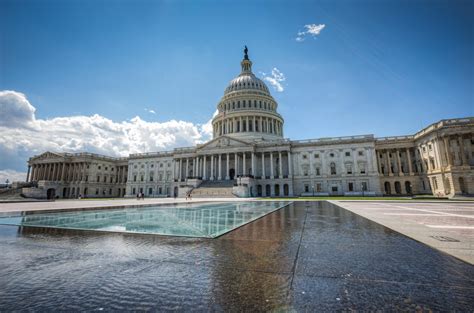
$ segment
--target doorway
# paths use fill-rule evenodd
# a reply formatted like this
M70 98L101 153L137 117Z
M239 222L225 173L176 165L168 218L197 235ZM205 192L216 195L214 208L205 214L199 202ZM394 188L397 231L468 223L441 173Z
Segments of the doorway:
M229 171L229 176L231 180L233 180L235 176L235 171L232 167Z

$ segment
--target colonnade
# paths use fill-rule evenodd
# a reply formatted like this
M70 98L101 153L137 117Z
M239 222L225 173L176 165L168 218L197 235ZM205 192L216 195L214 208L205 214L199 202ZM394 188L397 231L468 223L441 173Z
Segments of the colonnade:
M265 152L256 152L248 151L203 155L192 157L175 158L175 162L177 169L175 175L179 181L183 181L187 178L199 178L203 180L230 180L240 176L252 176L258 179L263 179L288 178L293 176L293 172L290 151L284 150L285 151ZM284 167L284 160L286 155L286 162Z
M32 181L46 180L47 181L88 181L88 173L87 168L90 163L88 162L74 162L70 163L66 162L55 162L51 163L45 163L29 165L27 175L27 182ZM124 183L127 181L127 164L122 166L115 166L115 182Z
M395 174L400 176L404 176L406 174L410 175L414 175L413 168L411 153L411 149L407 147L405 148L385 149L381 149L376 151L377 156L378 170L379 174L384 175L388 175L390 176ZM402 152L406 154L406 161L408 169L402 167L402 161L400 156ZM397 169L395 172L392 168L391 156L395 155ZM382 155L382 158L379 156Z
M273 134L283 136L283 124L279 119L268 117L251 115L253 116L242 116L225 118L222 120L215 122L213 129L214 129L214 137L215 137L231 133L250 132L256 132Z

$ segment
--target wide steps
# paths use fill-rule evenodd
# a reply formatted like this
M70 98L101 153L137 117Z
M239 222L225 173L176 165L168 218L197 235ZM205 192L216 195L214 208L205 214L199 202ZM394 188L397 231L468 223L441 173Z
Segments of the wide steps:
M234 184L234 180L206 180L201 183L198 187L192 190L191 195L193 197L200 198L231 198L235 197L232 192Z

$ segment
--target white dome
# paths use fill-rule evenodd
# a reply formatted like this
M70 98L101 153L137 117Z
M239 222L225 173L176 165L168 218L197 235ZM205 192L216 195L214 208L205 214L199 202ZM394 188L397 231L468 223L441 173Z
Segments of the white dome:
M259 90L263 92L268 95L270 95L268 88L262 80L258 78L252 73L243 72L237 77L233 79L225 90L224 95L226 95L231 92L235 91L248 90Z

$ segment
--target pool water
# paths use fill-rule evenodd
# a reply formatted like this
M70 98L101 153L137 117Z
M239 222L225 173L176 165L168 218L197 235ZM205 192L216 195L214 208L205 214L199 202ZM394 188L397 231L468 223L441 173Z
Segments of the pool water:
M277 210L289 204L287 201L260 201L258 202L233 202L211 203L192 203L147 207L129 207L112 209L80 210L56 212L23 212L17 215L0 217L0 225L9 225L52 228L101 231L180 236L214 238Z

